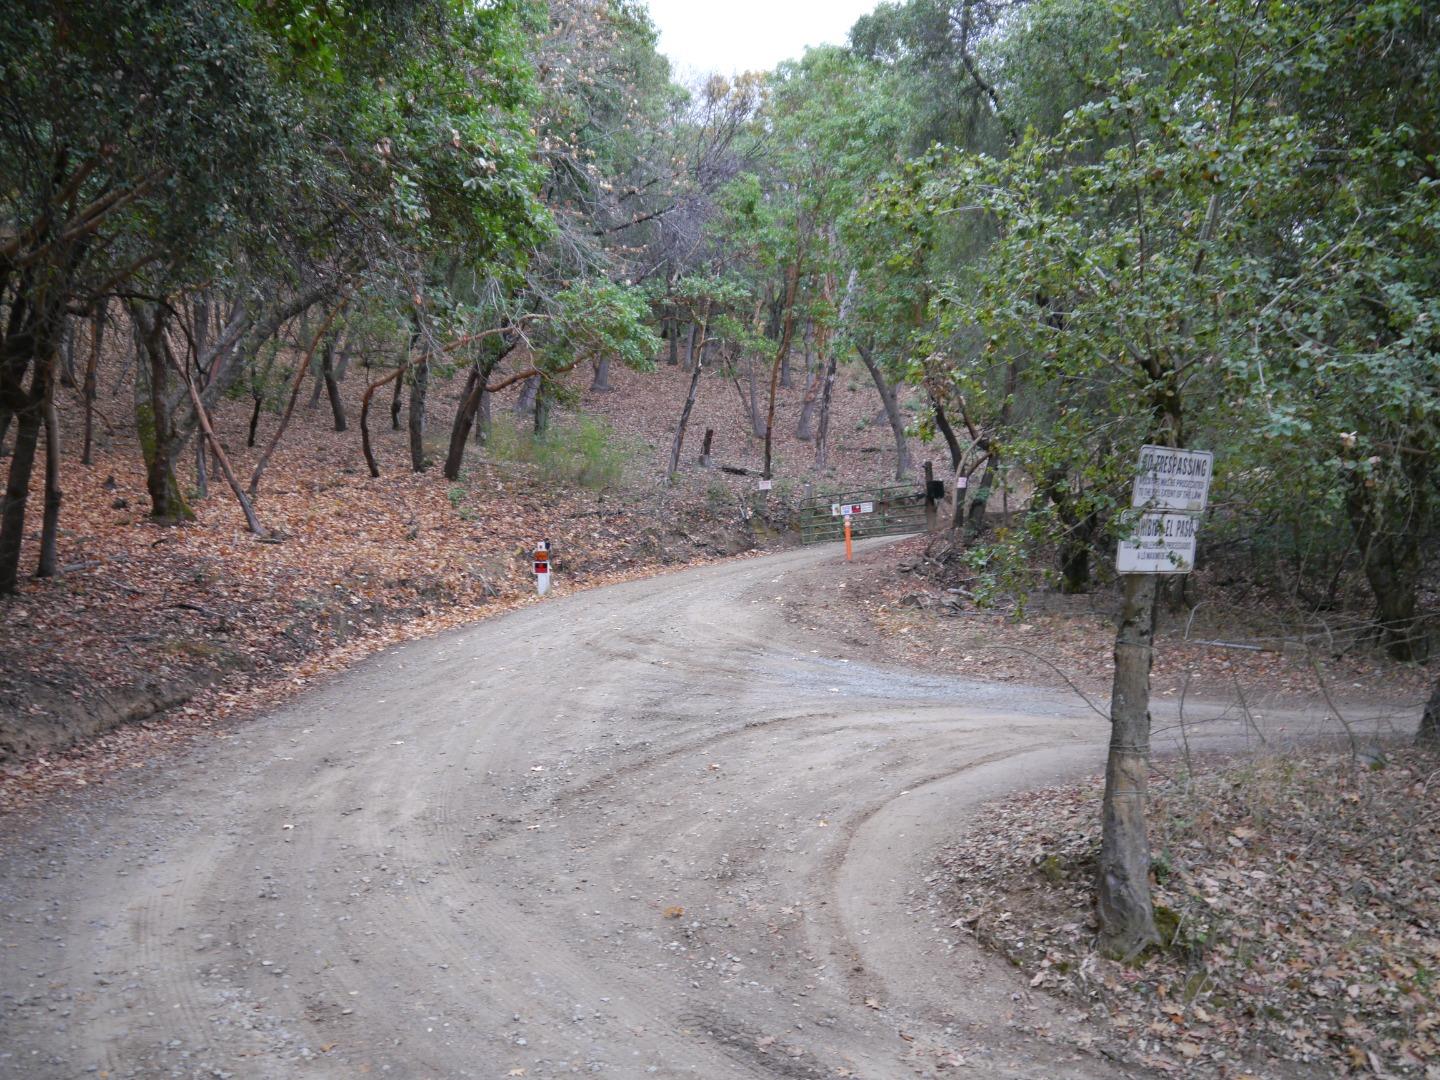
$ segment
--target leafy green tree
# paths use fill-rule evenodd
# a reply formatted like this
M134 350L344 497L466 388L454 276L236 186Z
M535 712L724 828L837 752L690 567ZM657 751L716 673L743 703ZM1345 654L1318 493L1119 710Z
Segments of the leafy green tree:
M156 3L134 0L58 5L24 0L8 11L0 37L0 179L0 216L5 222L0 248L0 300L7 314L0 349L0 433L14 421L17 430L0 524L0 593L16 590L29 484L43 414L50 398L56 354L68 312L89 309L130 285L142 271L162 268L169 274L211 248L230 230L242 230L282 182L277 167L289 139L290 103L270 68L267 42L236 8L174 0Z
M1220 481L1261 468L1310 476L1308 497L1323 493L1346 509L1381 609L1380 628L1402 655L1414 655L1418 538L1433 527L1435 371L1433 288L1436 189L1420 126L1378 122L1401 90L1423 118L1434 114L1433 59L1418 51L1434 34L1434 17L1416 5L1394 4L1362 12L1341 4L1263 7L1224 3L1186 5L1171 22L1112 8L1119 30L1107 67L1091 76L1097 91L1048 135L1032 126L1004 156L939 157L925 197L934 213L984 215L996 234L984 253L941 284L941 303L953 324L980 328L984 348L954 374L977 397L993 386L995 365L1016 373L1005 399L1024 393L1041 404L1019 418L1010 444L1055 511L1034 519L1038 538L1086 525L1085 542L1100 536L1097 517L1123 532L1129 516L1117 514L1138 444L1210 445L1218 452ZM1103 941L1112 952L1128 954L1155 940L1146 882L1149 860L1143 817L1150 642L1154 629L1154 578L1126 579L1126 606L1118 639L1099 898ZM1352 116L1329 96L1348 79L1371 112ZM1362 60L1398 52L1389 72Z

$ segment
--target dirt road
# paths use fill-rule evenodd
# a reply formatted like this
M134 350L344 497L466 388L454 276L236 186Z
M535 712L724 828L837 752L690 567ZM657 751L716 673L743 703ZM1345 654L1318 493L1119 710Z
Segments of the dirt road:
M844 573L832 549L807 549L564 597L382 655L278 712L137 778L0 835L0 1077L557 1077L897 1077L957 1075L1046 1077L1115 1075L1104 1060L1079 1055L1067 1017L1027 991L1010 970L973 952L926 904L930 852L964 822L966 807L1005 790L1100 765L1107 726L1074 698L870 667L818 632L785 623L779 599L817 573Z

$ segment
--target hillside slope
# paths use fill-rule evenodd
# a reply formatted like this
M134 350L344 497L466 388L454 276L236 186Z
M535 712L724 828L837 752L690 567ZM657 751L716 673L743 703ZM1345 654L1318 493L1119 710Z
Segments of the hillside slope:
M782 388L777 401L776 492L760 503L754 479L695 464L706 427L715 428L714 456L725 464L758 469L762 442L751 437L733 385L715 374L704 377L679 478L667 488L661 478L690 375L662 363L654 372L613 371L611 392L588 392L589 371L570 374L577 409L555 415L559 443L581 414L600 419L614 432L602 451L623 461L623 480L591 491L563 471L581 450L547 472L472 446L459 482L446 482L437 468L411 473L405 432L390 429L388 388L373 402L370 426L383 476L372 480L363 462L357 421L364 384L380 375L356 363L342 387L350 430L336 434L324 397L311 408L309 384L260 486L255 510L273 537L264 541L247 534L239 508L219 477L211 476L208 498L194 498L195 522L174 528L151 523L131 408L134 387L118 352L102 366L93 467L66 460L58 578L27 581L18 596L0 601L0 754L14 790L67 766L52 754L118 724L147 720L156 739L283 695L318 674L387 643L525 602L533 593L528 551L539 538L552 540L560 591L741 551L778 537L791 498L810 477L811 447L792 436L802 390ZM822 484L893 483L894 451L887 427L868 425L880 403L872 385L849 373L837 380L830 469ZM262 413L256 448L246 447L250 400L236 398L217 409L216 425L243 483L280 419L275 401ZM442 455L462 380L458 375L432 386L426 423L432 458ZM82 412L78 391L59 392L64 456L78 458ZM523 428L512 412L520 387L496 395L496 423ZM193 457L181 466L181 483L195 493ZM22 564L35 565L38 516Z

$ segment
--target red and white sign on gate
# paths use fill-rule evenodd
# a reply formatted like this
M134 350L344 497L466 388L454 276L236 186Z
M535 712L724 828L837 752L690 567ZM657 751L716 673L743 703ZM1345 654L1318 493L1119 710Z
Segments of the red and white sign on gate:
M848 504L832 504L831 513L833 517L847 517L874 512L874 502L869 502Z
M550 545L548 540L542 540L536 547L533 554L534 562L534 571L536 578L538 595L544 596L548 591L551 583L550 558Z

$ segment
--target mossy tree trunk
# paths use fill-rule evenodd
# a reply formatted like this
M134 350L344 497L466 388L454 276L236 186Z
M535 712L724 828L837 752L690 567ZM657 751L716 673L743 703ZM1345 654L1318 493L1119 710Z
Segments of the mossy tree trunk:
M137 356L135 394L135 415L138 437L146 470L146 484L151 503L150 517L159 523L172 524L193 520L194 514L184 497L178 482L175 466L184 443L176 435L168 391L168 368L165 351L168 347L165 337L164 315L158 310L136 303L131 308L136 327L141 356Z

